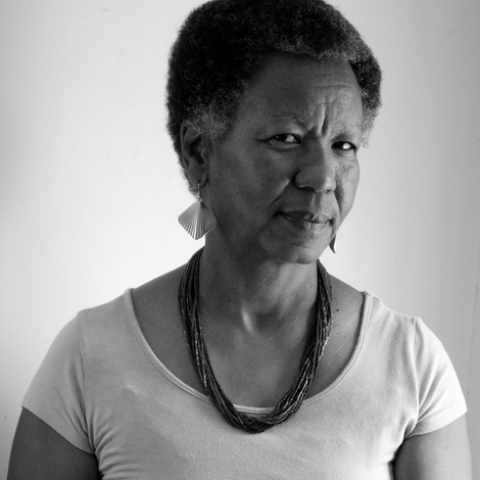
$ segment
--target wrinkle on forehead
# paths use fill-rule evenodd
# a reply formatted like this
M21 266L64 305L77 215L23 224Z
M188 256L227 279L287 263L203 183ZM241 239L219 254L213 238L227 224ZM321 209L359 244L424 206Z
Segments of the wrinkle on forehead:
M340 101L342 97L349 100L356 96L361 99L361 92L354 73L350 65L346 62L329 62L291 55L279 54L273 54L267 58L252 80L252 84L244 93L242 103L254 106L267 103L271 98L274 107L278 102L279 97L285 108L295 107L296 103L307 98L317 104L322 103L326 104Z
M362 112L361 92L352 69L347 62L328 62L290 55L274 55L266 59L252 80L252 84L245 92L238 106L235 118L246 117L250 125L258 123L260 129L267 121L292 122L306 129L328 129L338 122L343 123L345 129L360 128L361 116L353 115L353 118L346 118L344 107ZM350 103L351 107L346 106Z
M338 108L344 103L357 99L358 105L361 110L361 101L360 92L352 86L341 84L340 87L316 87L305 89L301 87L293 87L274 89L262 96L254 95L245 99L244 109L252 113L252 122L259 115L264 114L273 120L292 122L306 128L316 121L334 121L341 114ZM354 126L354 121L350 126Z
M306 91L302 86L294 87L289 87L274 89L267 95L265 99L271 98L275 100L270 106L267 102L260 102L268 107L272 107L272 116L275 118L295 118L296 115L291 112L300 109L304 106L302 103L308 103L309 108L314 108L320 105L325 106L334 105L343 101L354 99L356 95L360 94L359 90L347 84L340 84L332 86L309 87L310 95L305 96ZM279 105L277 95L279 91L285 100ZM258 105L259 97L250 99ZM358 97L360 102L362 98Z
M360 90L354 71L348 62L343 60L324 60L316 59L306 56L280 52L268 54L260 64L251 81L250 88L254 87L256 83L261 83L266 78L270 77L271 80L276 81L284 86L304 86L304 79L313 80L321 84L320 86L344 86L350 88L353 86ZM296 70L298 75L291 77L292 70Z

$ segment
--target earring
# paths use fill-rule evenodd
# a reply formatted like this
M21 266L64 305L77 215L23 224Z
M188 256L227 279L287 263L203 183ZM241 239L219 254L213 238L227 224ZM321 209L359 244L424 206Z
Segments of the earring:
M337 243L336 234L331 241L329 245L329 246L331 250L335 255L336 251Z
M199 199L182 213L178 218L178 220L182 227L196 240L198 240L211 230L217 225L217 221L215 217L202 201L201 194L201 189L206 185L204 184L201 188L200 182L198 185Z

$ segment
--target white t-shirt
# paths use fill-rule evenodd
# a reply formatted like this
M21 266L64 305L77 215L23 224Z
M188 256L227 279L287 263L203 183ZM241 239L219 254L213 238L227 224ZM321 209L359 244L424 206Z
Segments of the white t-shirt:
M134 314L130 291L104 305L80 312L58 335L27 392L23 405L78 448L96 455L104 479L153 480L240 480L297 480L386 480L392 478L391 463L398 448L407 437L424 434L442 428L466 412L466 405L456 374L441 343L420 319L401 315L390 310L377 298L365 293L360 333L352 358L336 381L322 392L305 400L298 412L286 422L260 434L248 434L230 426L206 396L189 387L171 373L152 352L143 335ZM252 414L265 414L269 409L238 407L242 411Z

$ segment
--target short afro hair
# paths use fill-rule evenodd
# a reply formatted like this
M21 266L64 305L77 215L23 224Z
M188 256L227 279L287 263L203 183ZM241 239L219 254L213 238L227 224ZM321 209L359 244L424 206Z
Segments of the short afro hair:
M284 52L307 56L321 60L346 61L350 64L361 90L364 115L363 134L366 141L380 106L381 70L372 52L355 28L332 6L321 0L212 0L192 11L181 28L178 37L171 50L167 88L168 128L176 152L181 158L180 130L183 121L198 132L213 138L220 138L228 133L231 121L243 92L247 89L256 69L267 53Z

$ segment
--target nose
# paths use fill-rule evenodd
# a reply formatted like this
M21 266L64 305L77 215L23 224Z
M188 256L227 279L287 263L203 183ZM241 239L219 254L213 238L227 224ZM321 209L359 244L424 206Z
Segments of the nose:
M333 152L327 152L324 147L318 147L308 153L307 158L302 158L300 166L294 178L294 184L299 188L304 189L308 188L313 190L317 193L330 193L336 190L336 177L335 160L333 157Z

